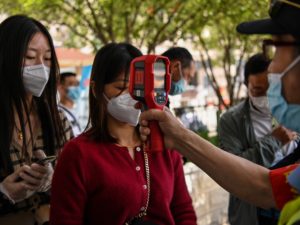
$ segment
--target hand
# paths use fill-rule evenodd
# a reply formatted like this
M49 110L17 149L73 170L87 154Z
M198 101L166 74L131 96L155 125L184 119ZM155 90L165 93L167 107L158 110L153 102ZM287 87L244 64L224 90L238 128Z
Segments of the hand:
M186 130L183 126L171 112L166 106L163 111L159 110L148 110L141 113L140 120L140 130L141 138L144 142L145 141L147 140L147 136L150 134L150 130L148 126L148 121L154 120L158 120L161 130L164 135L164 139L165 147L168 148L174 148L176 145L176 141L181 139L180 138L182 137L182 133Z
M271 135L273 136L282 143L283 146L288 143L296 139L297 137L297 133L290 130L282 126L278 126L273 130Z
M50 189L52 181L52 179L54 171L52 166L51 163L46 163L48 164L42 165L44 171L46 172L45 173L41 181L41 183L38 189L37 188L37 192L45 192ZM46 158L46 154L41 150L37 150L34 154L36 158L40 160ZM35 166L42 166L35 163L33 163L32 166L33 169L38 168Z
M28 180L20 179L21 175L21 174L25 174L29 173L30 175L32 171L30 167L26 165L24 165L18 169L13 173L5 178L0 185L0 189L2 193L4 193L7 197L12 203L16 203L21 201L31 196L39 186L40 184L37 182L36 184L36 179L32 178L29 180L33 179L33 183L26 181ZM25 176L26 179L28 175L27 174L26 177Z

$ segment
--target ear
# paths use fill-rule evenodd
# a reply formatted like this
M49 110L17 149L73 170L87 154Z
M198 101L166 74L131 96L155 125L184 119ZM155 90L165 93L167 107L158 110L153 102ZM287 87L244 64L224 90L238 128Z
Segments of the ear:
M172 81L176 82L180 80L182 78L181 63L179 60L175 60L170 63L170 72L172 77Z

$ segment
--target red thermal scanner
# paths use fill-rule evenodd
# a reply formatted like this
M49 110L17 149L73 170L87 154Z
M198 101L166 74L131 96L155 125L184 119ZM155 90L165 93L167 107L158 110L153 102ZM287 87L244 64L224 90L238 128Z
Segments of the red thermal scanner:
M168 58L163 56L153 55L146 55L134 59L131 63L130 70L130 78L129 91L132 97L143 104L143 110L148 109L158 109L162 110L167 103L168 99L168 94L170 89L170 85L171 79L169 71L169 65L170 63ZM151 131L149 144L148 149L153 152L159 152L163 151L164 147L163 136L157 121L150 121L149 126Z

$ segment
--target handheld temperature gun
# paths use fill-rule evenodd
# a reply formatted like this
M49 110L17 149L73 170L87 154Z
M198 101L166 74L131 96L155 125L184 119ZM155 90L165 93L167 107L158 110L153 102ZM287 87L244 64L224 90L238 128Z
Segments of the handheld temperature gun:
M169 65L170 63L167 57L155 55L146 55L134 59L131 63L130 70L130 78L129 91L131 96L136 100L142 103L145 110L150 109L157 109L162 110L165 105L167 104L170 87L171 78L169 72ZM153 152L159 152L163 151L164 147L163 136L158 124L156 121L150 121L149 126L151 130L150 139L148 149Z

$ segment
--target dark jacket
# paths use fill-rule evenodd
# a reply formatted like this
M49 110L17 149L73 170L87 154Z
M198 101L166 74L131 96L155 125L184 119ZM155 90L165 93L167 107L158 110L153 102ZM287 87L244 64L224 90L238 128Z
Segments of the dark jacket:
M223 114L219 122L218 132L220 144L220 147L224 150L249 160L265 167L270 167L274 159L274 153L282 147L280 142L271 135L267 135L257 141L251 121L249 99L246 99ZM258 224L256 207L241 200L230 194L228 215L230 224L233 225L256 225Z

